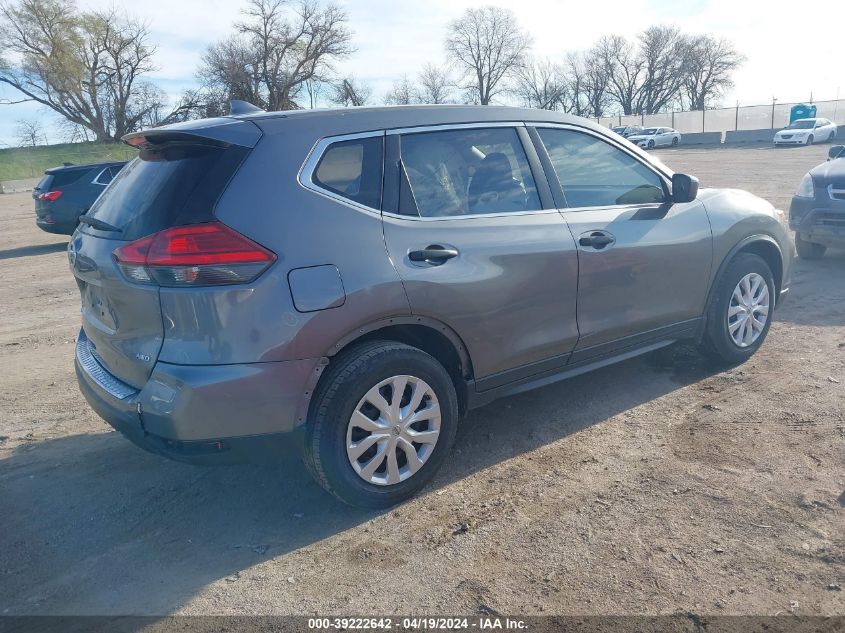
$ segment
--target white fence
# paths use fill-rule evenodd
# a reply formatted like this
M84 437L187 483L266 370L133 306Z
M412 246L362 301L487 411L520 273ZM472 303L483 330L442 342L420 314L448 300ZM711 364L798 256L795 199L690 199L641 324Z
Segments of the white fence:
M669 112L646 115L627 115L607 116L596 119L599 123L608 127L620 125L641 125L645 127L672 127L683 133L710 132L723 132L737 130L774 129L785 127L789 122L790 110L795 103L776 103L774 104L712 109L700 111ZM845 100L813 102L817 109L816 116L826 118L840 125L845 125Z

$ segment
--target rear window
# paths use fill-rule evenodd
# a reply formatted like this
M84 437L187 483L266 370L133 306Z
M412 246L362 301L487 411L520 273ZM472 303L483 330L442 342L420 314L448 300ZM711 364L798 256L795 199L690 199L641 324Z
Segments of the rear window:
M210 221L213 217L213 209L217 199L249 150L234 146L228 148L206 145L174 143L157 148L141 150L137 158L130 162L117 173L111 185L92 207L87 214L122 230L115 238L133 240L173 226Z
M52 180L49 185L52 188L61 188L72 184L78 181L87 171L81 169L77 170L62 171L52 174Z

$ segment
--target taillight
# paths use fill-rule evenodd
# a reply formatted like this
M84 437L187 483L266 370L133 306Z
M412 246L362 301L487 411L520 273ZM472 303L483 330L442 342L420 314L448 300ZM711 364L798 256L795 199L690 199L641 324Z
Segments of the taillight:
M274 253L254 242L222 223L215 222L170 228L132 242L115 250L113 254L120 269L130 281L168 286L201 286L246 283L255 279L277 259Z
M50 202L57 200L62 194L62 190L56 190L47 192L38 195L38 200Z

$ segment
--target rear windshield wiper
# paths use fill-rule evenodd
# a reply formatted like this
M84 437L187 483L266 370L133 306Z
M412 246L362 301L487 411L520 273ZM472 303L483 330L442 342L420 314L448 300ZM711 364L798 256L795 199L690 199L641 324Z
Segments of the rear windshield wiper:
M122 232L122 229L114 226L108 223L93 217L85 215L81 215L78 222L86 224L96 229L111 232Z

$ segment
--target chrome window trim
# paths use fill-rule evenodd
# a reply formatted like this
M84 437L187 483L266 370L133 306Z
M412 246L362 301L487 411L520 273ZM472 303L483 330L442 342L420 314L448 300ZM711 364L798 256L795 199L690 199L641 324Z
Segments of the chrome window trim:
M103 183L99 181L100 177L109 169L112 167L109 166L102 169L95 177L91 182L93 184L105 187L111 183Z
M565 129L580 133L587 134L605 142L627 154L657 175L665 187L664 191L671 195L671 178L650 161L644 161L642 157L633 152L615 139L589 129L569 124L545 123L537 123L530 125L539 131L543 128ZM559 210L562 212L574 212L612 208L616 209L633 208L671 203L671 198L661 203L648 203L586 206L578 207L564 207ZM559 178L555 172L553 177ZM563 190L563 184L558 184Z
M386 135L396 135L442 131L462 129L477 129L507 127L526 127L525 121L492 121L490 122L456 123L449 123L399 128L394 128L386 130Z
M404 215L390 212L384 212L383 215L390 218L418 222L466 220L485 218L506 217L528 215L551 214L559 214L561 210L555 209L542 209L538 210L529 210L509 212L493 213L456 215L446 216L434 216L428 217Z
M360 203L324 188L315 183L313 179L315 171L320 160L329 146L338 142L385 136L385 130L372 131L359 133L324 137L318 140L309 152L297 175L297 181L303 188L350 207L381 216L381 210ZM382 179L384 174L384 155L382 165Z

